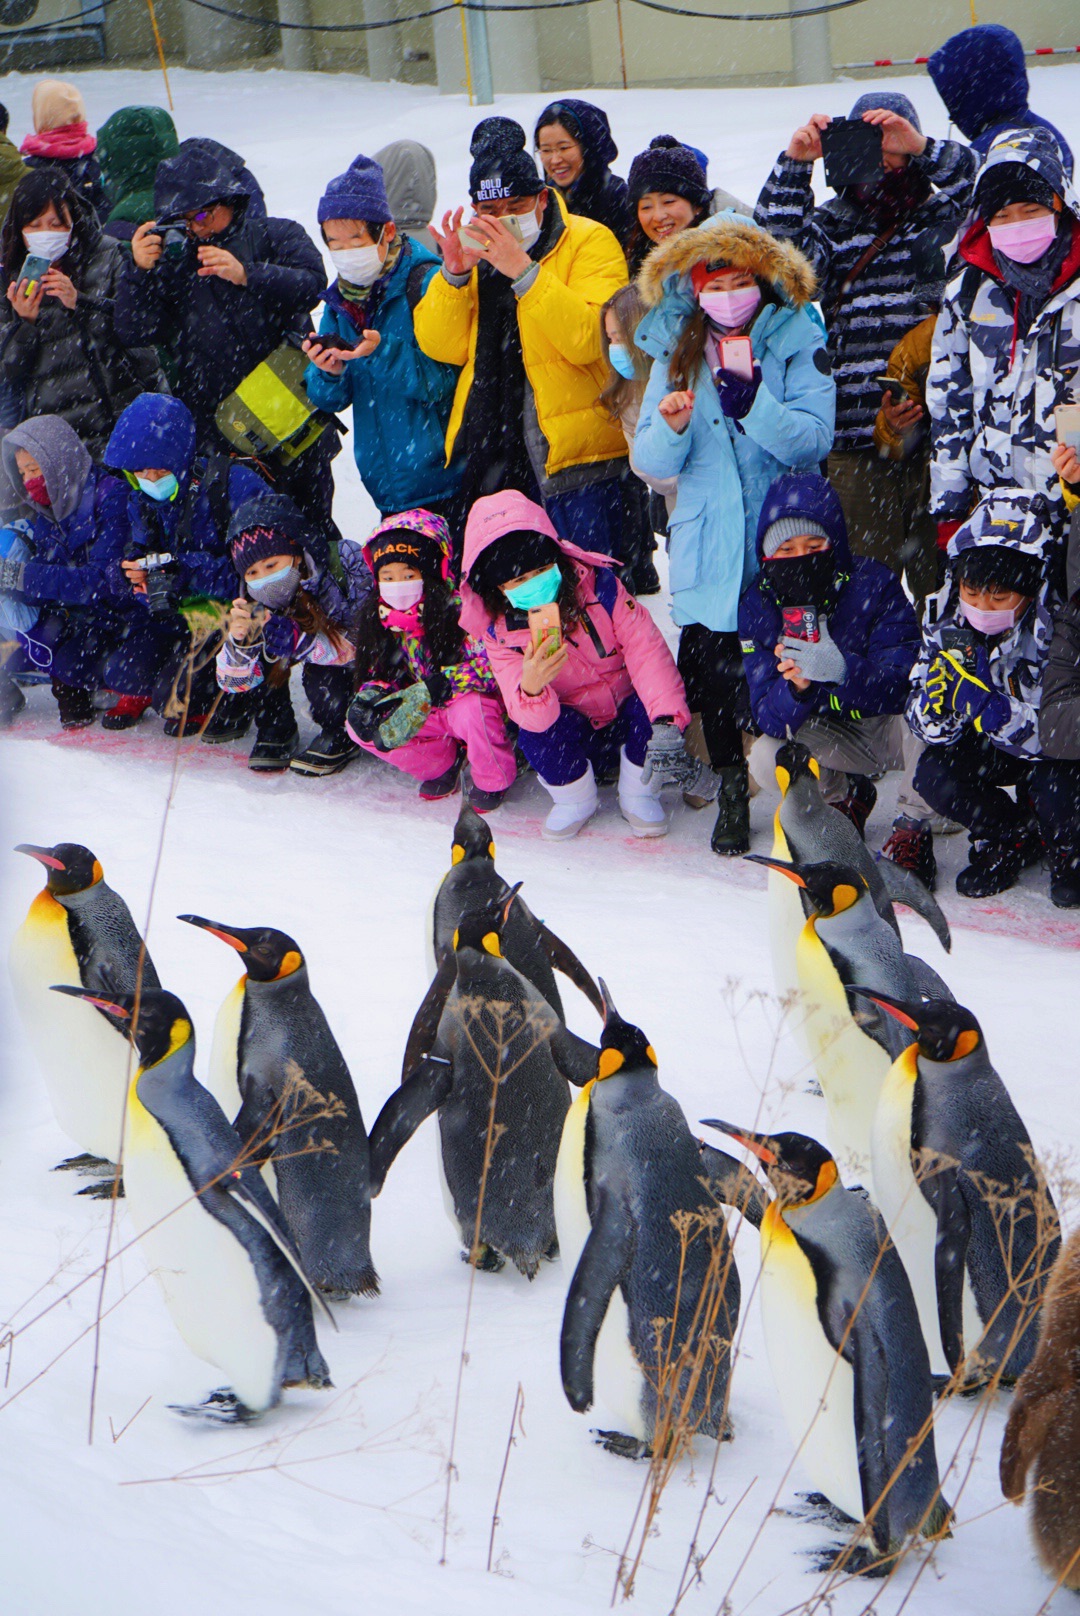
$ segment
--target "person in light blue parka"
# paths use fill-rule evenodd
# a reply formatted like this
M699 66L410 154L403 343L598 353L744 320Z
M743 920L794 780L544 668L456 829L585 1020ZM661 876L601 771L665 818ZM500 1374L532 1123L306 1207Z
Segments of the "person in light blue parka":
M833 444L836 392L822 323L813 305L815 274L804 255L736 212L723 212L659 245L645 262L637 282L648 312L636 329L635 342L654 360L635 436L635 465L649 477L678 478L677 502L670 519L669 555L673 621L681 628L678 662L692 712L700 715L720 802L711 846L720 854L741 854L749 848L748 783L741 733L748 710L737 627L740 596L757 573L756 534L760 510L772 481L787 471L816 471ZM750 337L752 375L724 365L720 344L731 337Z

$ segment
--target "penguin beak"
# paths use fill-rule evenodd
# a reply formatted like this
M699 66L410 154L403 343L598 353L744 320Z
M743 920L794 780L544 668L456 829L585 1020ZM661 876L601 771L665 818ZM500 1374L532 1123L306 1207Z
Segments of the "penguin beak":
M61 860L55 857L51 850L31 844L18 844L14 850L32 857L47 868L60 871L65 871L66 867Z
M717 1129L733 1138L754 1154L765 1166L777 1165L779 1158L772 1141L766 1136L755 1133L717 1119L702 1119L702 1125Z
M205 930L242 954L246 953L248 949L248 944L241 935L227 930L218 924L196 915L179 915L178 919L183 922L188 923Z
M622 1019L615 1005L607 985L602 977L598 979L604 1010L603 1024L605 1028L611 1023Z
M501 925L506 925L510 910L524 882L520 881L514 885L509 894L502 909L501 916Z
M52 985L51 991L80 999L92 1005L103 1013L123 1022L131 1021L133 1006L129 1007L90 991L68 985Z
M806 888L807 883L792 864L767 855L755 854L744 855L744 861L760 864L785 876L800 888Z
M914 1014L921 1006L907 1005L884 994L857 986L848 986L848 992L870 1000L894 1019L917 1034L920 1029Z

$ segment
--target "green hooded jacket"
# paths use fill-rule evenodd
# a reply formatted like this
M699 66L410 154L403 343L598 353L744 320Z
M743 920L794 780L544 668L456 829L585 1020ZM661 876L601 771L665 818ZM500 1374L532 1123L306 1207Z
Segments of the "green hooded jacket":
M19 180L29 171L23 162L16 147L5 133L0 138L0 223L6 215L9 208L14 190Z
M97 154L111 207L108 220L139 224L154 218L153 184L159 163L178 152L178 139L173 119L166 110L152 106L124 107L112 114L97 133Z

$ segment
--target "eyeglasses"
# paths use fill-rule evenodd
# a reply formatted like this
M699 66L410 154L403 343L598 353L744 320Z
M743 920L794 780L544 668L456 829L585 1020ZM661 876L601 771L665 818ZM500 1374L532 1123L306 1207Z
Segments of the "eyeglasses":
M187 225L206 225L224 204L216 202L206 208L186 213L181 216Z

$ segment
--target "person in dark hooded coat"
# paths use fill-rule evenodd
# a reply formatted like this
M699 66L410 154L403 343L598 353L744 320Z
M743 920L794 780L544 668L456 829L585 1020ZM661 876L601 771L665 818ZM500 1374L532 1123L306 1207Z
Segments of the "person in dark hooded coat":
M1022 42L1012 30L997 24L979 24L955 34L930 55L926 66L952 121L983 159L997 136L1008 129L1046 127L1058 142L1068 174L1073 173L1073 154L1061 130L1028 106L1029 82Z
M121 108L111 115L97 133L97 153L109 205L105 226L106 233L120 240L129 241L138 225L153 217L153 183L159 164L177 154L178 139L173 119L165 109L154 106L131 106Z
M627 181L612 173L609 165L618 155L606 112L591 103L566 97L548 105L538 117L533 140L547 178L563 198L570 213L587 217L607 226L626 250L630 226Z

